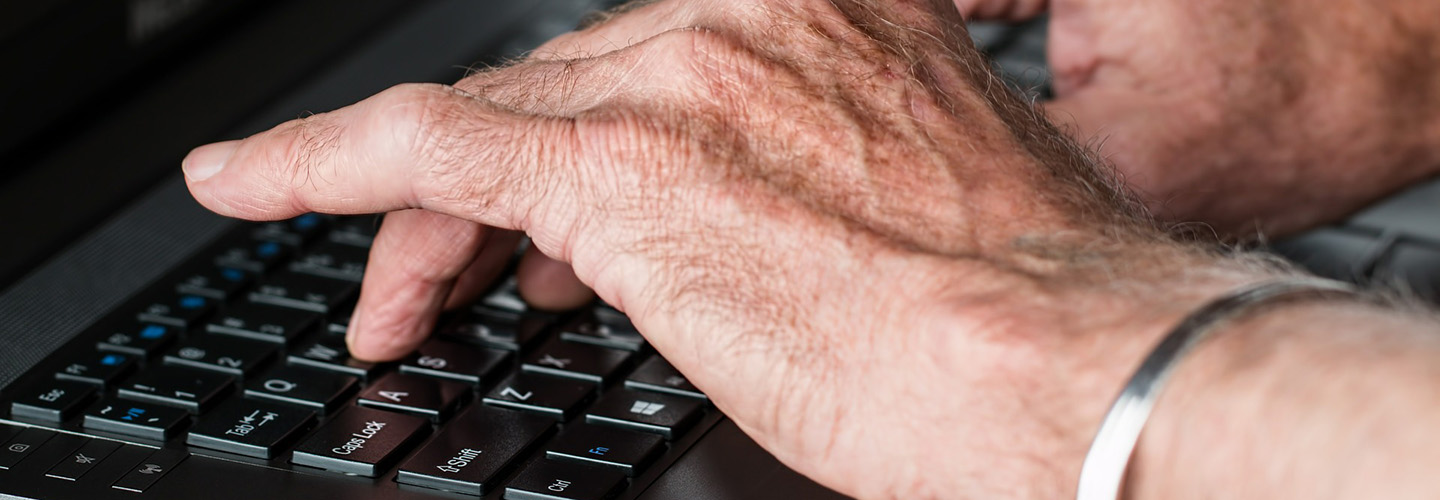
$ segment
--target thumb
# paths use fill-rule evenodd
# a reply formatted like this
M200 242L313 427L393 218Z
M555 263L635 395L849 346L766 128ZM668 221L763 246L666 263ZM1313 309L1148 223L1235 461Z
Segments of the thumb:
M955 0L955 3L962 15L966 20L1007 21L1015 22L1028 20L1045 12L1049 7L1049 0Z

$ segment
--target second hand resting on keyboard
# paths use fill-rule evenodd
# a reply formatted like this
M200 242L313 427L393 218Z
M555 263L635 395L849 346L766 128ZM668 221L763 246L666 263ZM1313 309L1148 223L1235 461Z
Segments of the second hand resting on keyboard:
M1209 299L1243 284L1286 273L1172 242L1151 227L1091 159L1003 88L968 42L954 7L933 2L804 0L789 2L695 0L649 3L586 30L561 37L516 65L468 77L454 86L401 85L347 108L294 121L247 139L200 147L185 160L186 179L198 201L221 214L252 219L279 219L305 213L390 213L376 240L349 342L356 356L391 359L412 350L429 333L438 309L474 294L522 230L540 252L574 270L533 257L521 280L561 280L555 287L526 291L530 299L561 306L587 300L582 284L630 316L652 344L754 439L796 469L848 495L904 498L1072 495L1081 457L1111 397L1160 334ZM1222 425L1301 414L1297 408L1256 406L1239 413L1223 403L1266 394L1247 387L1216 394L1189 409ZM1158 440L1193 436L1162 429L1175 420L1160 407ZM1292 365L1263 365L1265 373L1290 381ZM1328 307L1320 314L1365 314L1368 308ZM1215 455L1204 463L1223 468L1229 455ZM1359 456L1346 451L1302 457ZM1255 336L1283 343L1294 336ZM1185 460L1141 454L1147 461ZM1283 431L1265 436L1287 444Z

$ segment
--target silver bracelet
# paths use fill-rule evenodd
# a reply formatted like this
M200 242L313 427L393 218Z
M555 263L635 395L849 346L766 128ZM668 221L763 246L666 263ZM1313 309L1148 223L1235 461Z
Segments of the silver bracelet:
M1169 378L1178 361L1211 335L1220 324L1268 303L1298 296L1314 295L1355 294L1357 290L1349 284L1318 278L1296 278L1251 285L1216 299L1187 317L1158 344L1130 379L1107 413L1083 462L1076 496L1077 500L1118 500L1128 466L1142 430L1150 415L1161 388Z

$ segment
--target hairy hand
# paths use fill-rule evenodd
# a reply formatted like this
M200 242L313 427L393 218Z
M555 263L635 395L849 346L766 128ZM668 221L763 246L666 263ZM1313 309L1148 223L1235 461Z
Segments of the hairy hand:
M436 310L469 298L488 280L520 230L545 254L521 269L528 297L563 305L586 301L585 285L628 314L653 345L756 440L788 464L839 491L864 497L1063 496L1072 487L1081 456L1106 403L1158 332L1236 277L1198 264L1208 258L1164 243L1142 220L1126 215L1127 198L1077 149L1004 89L971 46L952 3L920 0L697 0L649 3L553 41L529 59L448 85L402 85L347 108L298 120L246 139L198 148L185 162L186 177L196 198L218 213L252 219L280 219L306 212L361 213L389 211L372 253L350 339L353 353L366 358L398 358L429 335Z
M1313 2L1294 0L1255 2L1228 0L1050 0L1048 53L1057 99L1047 107L1051 118L1085 140L1093 140L1158 215L1175 222L1206 221L1228 236L1252 237L1258 232L1285 233L1339 218L1399 188L1440 172L1440 7L1435 2L1408 0ZM957 0L974 17L1020 19L1047 10L1045 0Z

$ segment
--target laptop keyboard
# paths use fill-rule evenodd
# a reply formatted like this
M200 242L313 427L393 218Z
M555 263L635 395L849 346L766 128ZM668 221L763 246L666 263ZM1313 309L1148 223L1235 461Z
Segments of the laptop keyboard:
M435 335L408 357L389 363L371 363L350 357L344 339L378 218L307 215L286 221L243 225L176 269L23 376L7 403L10 418L30 426L0 425L0 470L15 467L37 449L64 447L63 458L44 472L49 479L77 481L98 465L121 456L135 463L108 469L113 477L85 477L86 481L108 481L112 489L142 493L192 453L309 474L369 477L380 487L408 487L506 499L599 499L634 496L722 416L682 375L652 351L623 314L601 303L564 314L528 310L508 279L476 304L442 317Z

